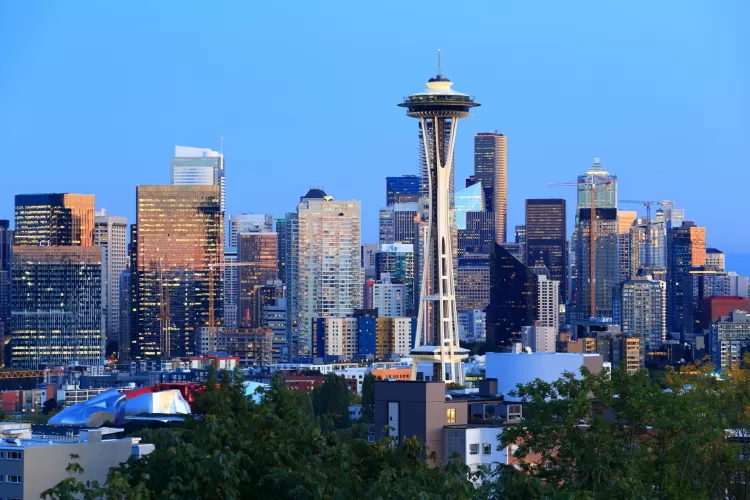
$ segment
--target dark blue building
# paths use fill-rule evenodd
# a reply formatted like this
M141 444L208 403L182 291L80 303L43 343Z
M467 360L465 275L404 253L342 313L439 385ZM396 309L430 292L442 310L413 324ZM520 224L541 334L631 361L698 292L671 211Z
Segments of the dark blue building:
M386 205L390 206L396 203L411 203L418 202L420 194L420 180L418 176L414 175L404 175L397 177L386 177L386 189L387 193L386 200Z

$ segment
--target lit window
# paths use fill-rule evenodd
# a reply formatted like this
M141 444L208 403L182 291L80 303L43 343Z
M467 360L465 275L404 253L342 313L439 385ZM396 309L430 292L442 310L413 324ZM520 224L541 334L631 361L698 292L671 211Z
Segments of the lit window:
M446 422L450 424L455 422L456 421L455 416L455 410L454 408L450 408L446 410Z

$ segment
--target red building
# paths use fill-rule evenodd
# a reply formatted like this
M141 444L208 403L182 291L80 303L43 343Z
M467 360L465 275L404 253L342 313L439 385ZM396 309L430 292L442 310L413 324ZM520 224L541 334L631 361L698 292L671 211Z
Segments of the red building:
M711 323L717 321L720 317L729 315L733 311L738 310L750 312L750 300L737 296L712 296L702 300L701 304L700 319L700 327L704 329L708 329Z

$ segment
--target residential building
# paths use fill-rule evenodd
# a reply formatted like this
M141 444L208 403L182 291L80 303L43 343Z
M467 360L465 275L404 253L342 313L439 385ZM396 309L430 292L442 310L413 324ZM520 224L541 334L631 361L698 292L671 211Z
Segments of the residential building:
M219 187L220 211L225 213L226 188L224 158L222 153L214 151L209 148L203 148L180 146L175 146L175 154L171 161L171 184L178 186L215 186Z
M639 339L643 353L648 349L657 349L667 338L666 282L655 280L650 276L626 281L622 284L621 293L621 318L620 323L623 334ZM645 360L645 353L641 357Z
M353 360L358 350L358 318L350 317L320 317L315 320L316 332L316 357L334 356L339 360Z
M415 276L415 261L414 248L413 244L396 243L394 244L381 244L375 258L375 278L382 282L387 278L391 283L404 285L405 289L403 316L411 316L415 315L418 297Z
M281 283L286 284L286 271L287 261L286 261L288 249L288 241L287 239L289 235L287 227L287 221L285 218L276 219L276 229L278 241L277 247L278 249L278 278L283 282Z
M495 227L496 243L501 244L506 243L507 207L507 170L506 147L506 137L502 134L495 132L489 133L480 133L475 136L474 147L475 170L474 175L477 181L481 183L485 196L485 206L495 213Z
M725 256L723 252L715 248L706 248L706 260L705 265L706 269L721 272L725 272Z
M712 296L703 299L700 308L700 321L699 326L702 331L708 331L712 323L717 321L723 316L729 316L731 312L736 310L750 312L750 301L746 297L734 296Z
M301 200L297 208L296 222L298 233L298 262L292 278L297 282L291 286L289 296L298 292L298 305L299 355L306 357L312 355L314 338L311 332L315 318L332 316L340 317L349 315L362 306L363 275L360 265L360 201L336 201L319 189L311 189Z
M548 274L536 272L534 269L539 269L535 267L531 269L537 277L538 281L537 298L537 320L541 322L541 326L553 328L555 337L559 329L560 305L559 301L560 295L560 282L548 278Z
M551 327L543 326L541 321L537 321L531 326L525 326L521 328L521 343L524 348L529 348L532 352L543 353L556 353L557 330Z
M525 253L523 261L527 266L531 267L537 264L542 264L548 268L550 272L549 278L560 283L559 290L559 303L565 303L567 295L568 269L568 264L566 244L566 201L562 199L526 199L525 204L525 226L516 226L516 243L524 245Z
M154 450L154 444L140 444L140 438L134 437L115 439L104 439L106 428L98 429L80 429L75 435L43 436L27 431L20 430L21 438L4 439L0 447L0 475L3 479L3 483L0 487L4 498L24 500L41 498L43 492L54 487L69 477L66 467L71 461L71 456L76 456L75 461L83 471L75 478L84 483L94 481L104 483L111 468L119 466L133 456L140 458ZM4 427L17 428L23 424L0 424Z
M717 369L725 370L734 367L741 366L743 354L747 352L750 347L750 314L746 311L731 311L728 316L723 316L711 324L710 337L711 358L712 362Z
M385 276L383 281L373 284L372 289L372 303L367 307L378 311L378 316L385 317L400 317L405 316L407 301L406 285L402 284L391 283L389 276Z
M645 366L644 350L641 347L642 343L640 337L628 336L621 332L619 327L615 326L610 326L605 332L596 332L596 352L602 355L604 363L610 363L613 369L617 369L624 364L627 373L632 375Z
M287 313L286 298L276 298L273 303L264 305L262 310L261 325L262 328L271 330L272 334L272 359L274 363L278 363L288 361L289 355L287 336Z
M285 240L286 251L284 255L285 269L285 276L284 283L286 288L287 308L287 344L289 351L289 361L297 361L299 357L299 238L299 224L296 212L290 212L285 215L284 234L280 239Z
M94 196L68 193L58 193L54 194L27 194L15 196L15 226L14 245L21 246L92 246L94 230Z
M390 206L401 203L416 203L420 195L420 178L415 175L403 175L396 177L386 177L386 206Z
M11 367L23 369L38 369L40 365L67 366L74 363L82 365L101 365L104 361L105 338L103 334L102 285L102 251L99 247L47 246L14 246L13 248L11 318Z
M224 297L223 320L224 326L228 329L232 330L238 328L239 310L239 280L238 255L237 247L226 247L224 250L224 262L223 275Z
M276 280L278 275L277 254L277 233L262 232L260 233L240 233L238 239L238 256L239 292L238 296L239 312L238 325L242 328L258 328L261 323L260 313L261 309L259 302L261 298L257 289L270 281Z
M94 231L94 245L102 249L102 285L103 289L102 306L105 317L105 337L107 341L119 342L120 330L120 275L128 267L127 240L128 223L126 217L108 216L105 211L95 214Z
M137 226L134 257L135 265L131 267L137 285L133 299L137 309L132 327L136 331L131 341L134 348L133 359L152 359L194 355L198 330L201 326L221 326L223 315L223 275L216 269L224 260L224 219L220 204L220 190L218 186L178 185L140 186L136 187L137 203Z

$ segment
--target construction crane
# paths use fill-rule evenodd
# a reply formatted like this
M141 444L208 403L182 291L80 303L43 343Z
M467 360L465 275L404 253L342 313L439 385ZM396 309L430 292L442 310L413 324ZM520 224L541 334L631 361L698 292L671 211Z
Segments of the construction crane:
M595 232L596 210L595 191L597 186L613 184L611 180L600 180L600 176L593 174L585 175L583 182L575 181L560 183L549 183L550 187L577 187L581 185L589 187L590 205L590 224L589 233L590 239L589 250L590 256L589 282L590 304L590 318L596 317L595 284L595 245L596 239ZM595 163L599 163L599 158L595 158Z
M66 373L64 368L59 369L29 370L22 370L0 371L0 380L7 379L34 378L43 378L47 383L51 377L62 376Z
M647 221L646 238L646 258L645 267L648 268L652 263L650 262L651 254L653 250L652 243L652 232L653 222L651 216L651 205L661 205L662 207L673 202L670 200L655 201L633 200L619 200L620 203L629 204L639 204L644 206L646 210Z

